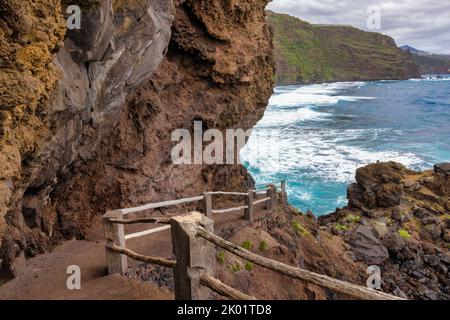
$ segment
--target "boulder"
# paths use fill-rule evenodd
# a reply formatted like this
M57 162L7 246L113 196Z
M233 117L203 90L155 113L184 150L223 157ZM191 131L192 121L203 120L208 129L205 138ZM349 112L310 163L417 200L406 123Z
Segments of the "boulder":
M434 168L435 173L443 173L447 175L450 175L450 163L440 163L435 165Z
M369 265L377 265L382 264L385 260L389 258L388 250L381 242L373 233L369 227L363 225L359 225L356 229L352 231L348 238L348 242L354 250L356 257L364 262Z
M443 239L448 243L450 243L450 230L446 230L443 236Z
M388 183L390 184L383 184L380 188L376 195L377 197L377 205L383 208L388 208L393 207L399 205L401 200L404 193L402 185L398 184Z
M349 207L352 208L357 208L366 211L366 204L367 202L364 196L365 191L363 187L359 184L357 183L353 183L348 186L347 191L347 197L349 201Z
M403 222L404 218L404 217L402 213L402 208L399 206L395 206L392 211L391 216L391 218L395 221L399 222L399 223Z
M406 299L408 298L406 294L398 287L394 290L393 294L398 297Z

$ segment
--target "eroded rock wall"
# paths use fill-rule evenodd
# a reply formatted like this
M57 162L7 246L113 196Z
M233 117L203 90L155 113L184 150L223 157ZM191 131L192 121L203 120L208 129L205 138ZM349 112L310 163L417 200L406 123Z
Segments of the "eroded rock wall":
M4 234L0 252L3 270L7 276L11 276L13 259L23 251L28 257L48 248L58 219L50 194L72 164L91 159L99 142L113 130L128 95L152 76L164 57L170 40L174 9L172 0L152 1L67 1L44 0L40 1L2 1L0 7L2 11L2 26L1 114L0 221L1 230ZM69 4L80 5L82 14L80 30L67 30L63 13Z
M248 187L251 179L242 166L174 165L171 160L171 152L175 143L171 142L171 133L177 129L192 130L194 121L202 121L204 129L252 128L263 115L272 91L273 72L271 35L264 16L265 1L230 2L226 1L176 1L176 15L172 30L173 34L166 57L161 66L152 79L130 96L111 135L105 138L97 149L95 159L73 167L66 180L58 185L54 198L62 225L61 230L64 236L95 237L99 215L107 209L123 207L149 202L198 195L207 190L235 190L241 187Z
M52 62L52 54L57 50L65 31L59 1L11 1L0 1L0 63L1 67L0 80L0 207L0 243L6 228L5 218L12 200L16 194L15 190L20 182L22 174L21 169L23 159L33 153L41 144L42 137L46 135L49 130L43 123L42 114L49 99L50 92L55 88L59 75L58 71Z
M204 127L221 129L234 128L250 129L261 118L272 92L273 70L271 34L265 19L266 0L211 1L207 0L168 1L125 1L79 2L83 11L82 30L68 32L62 44L63 30L55 41L52 55L47 62L47 70L55 70L52 90L43 90L48 99L42 101L41 123L46 132L27 125L33 138L39 135L41 144L32 143L33 149L27 153L19 151L6 153L7 148L17 148L22 142L2 140L2 154L17 160L15 170L2 168L1 187L9 192L2 192L1 207L6 218L6 230L0 250L4 275L12 275L14 257L24 252L27 257L44 251L63 238L101 239L100 217L107 210L152 201L199 194L208 189L232 189L252 183L242 166L173 166L170 157L172 147L171 134L175 129L192 129L194 119L203 121ZM54 11L49 7L48 15L59 21L62 31L61 5L53 0ZM2 128L15 132L13 126L2 120Z

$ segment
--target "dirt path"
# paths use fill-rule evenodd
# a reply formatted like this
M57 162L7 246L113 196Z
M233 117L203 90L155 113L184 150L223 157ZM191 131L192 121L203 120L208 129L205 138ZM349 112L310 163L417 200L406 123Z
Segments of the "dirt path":
M58 247L52 252L29 259L19 258L16 267L18 277L0 287L0 300L18 300L22 299L41 300L55 300L78 299L84 300L97 299L106 300L122 299L143 300L155 299L162 300L173 299L173 294L166 288L159 288L154 285L137 281L118 275L107 275L107 267L103 242L76 241L69 241ZM172 256L172 247L170 229L155 234L128 240L126 244L127 248L146 255L160 256L168 258ZM237 212L214 215L216 233L229 234L244 227L248 224L243 218L243 210ZM67 289L66 281L70 275L65 272L70 265L79 266L81 270L82 288L74 291ZM147 230L159 226L146 224L126 227L126 234ZM268 214L261 204L255 208L255 221L263 218ZM129 259L129 265L134 266L139 263Z

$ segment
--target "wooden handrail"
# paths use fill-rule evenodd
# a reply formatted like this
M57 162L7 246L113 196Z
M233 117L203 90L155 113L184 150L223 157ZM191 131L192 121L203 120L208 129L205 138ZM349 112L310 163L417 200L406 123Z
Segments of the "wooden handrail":
M204 195L189 198L185 198L176 200L165 201L156 203L151 203L144 205L136 207L130 208L125 208L114 211L124 216L129 214L136 213L149 210L156 209L178 205L188 203L192 203L204 200ZM237 192L213 191L215 192L207 192L208 194L215 195L226 195L243 196L247 196L249 193ZM126 220L116 219L112 222L120 224L146 223L150 223L153 221L149 221L143 220L144 221L135 222L135 221L139 219L133 220ZM271 188L263 188L265 189L249 190L255 193L263 193ZM129 221L134 221L132 222L127 222Z
M217 214L221 214L231 212L237 211L248 208L247 206L239 206L241 207L228 208L224 209L212 210L212 213Z
M247 193L237 192L226 192L220 191L217 191L213 192L208 192L209 194L214 195L224 195L241 196L245 196L249 195Z
M320 286L331 290L335 292L345 294L351 297L364 300L405 300L405 299L360 286L319 274L306 270L294 267L257 255L223 239L201 227L197 227L197 235L226 250L248 261L265 268L293 278L302 280L312 284Z
M267 198L264 198L254 201L253 204L254 205L260 204L268 201L272 199L269 197L265 197Z
M170 224L170 218L164 217L159 217L157 218L150 218L130 219L110 219L108 220L112 223L126 225L136 224L145 223L165 224Z
M200 283L205 286L225 297L229 298L233 300L256 300L256 298L252 296L243 293L223 283L219 280L209 275L205 274L200 277Z
M237 207L222 209L213 210L211 211L215 214L220 214L237 211L241 210L246 209L249 207L247 206L239 206L241 207ZM268 201L272 199L269 197L265 197L267 198L264 198L254 201L253 204L254 205L260 204ZM247 193L246 195L248 195Z
M172 229L170 225L166 225L161 227L160 227L143 231L131 234L125 235L125 240L129 240L131 239L149 235Z
M186 198L177 200L165 201L166 202L153 203L137 207L117 210L119 212L124 215L128 215L128 214L140 212L148 210L155 209L172 206L188 203L198 202L199 201L203 200L203 196L196 196L198 197Z
M107 212L103 217L104 228L106 243L106 251L109 273L117 273L125 274L128 268L127 261L127 254L132 255L133 251L121 251L118 249L126 250L125 245L126 240L148 235L163 231L170 229L170 226L166 226L143 231L131 234L125 235L124 225L129 225L143 223L170 224L171 219L166 217L149 217L150 214L144 211L155 209L202 201L203 211L205 216L211 218L214 213L224 213L244 210L244 219L251 223L254 222L254 205L260 203L267 202L266 209L273 211L276 200L275 188L270 184L265 190L249 190L248 193L222 191L206 192L201 196L194 197L148 204L132 208L126 208ZM240 196L244 197L245 205L233 208L217 210L213 210L212 201L212 194L221 195L225 195ZM268 197L254 201L254 193L266 193ZM127 219L128 215L136 213L135 219ZM118 245L121 247L115 247L111 245ZM138 255L139 258L146 258ZM120 252L128 252L126 254Z
M135 260L148 263L155 264L161 266L170 268L174 268L176 265L176 261L165 259L164 258L147 256L140 254L125 248L120 247L114 244L115 245L106 244L106 247L112 251L122 254L123 254Z

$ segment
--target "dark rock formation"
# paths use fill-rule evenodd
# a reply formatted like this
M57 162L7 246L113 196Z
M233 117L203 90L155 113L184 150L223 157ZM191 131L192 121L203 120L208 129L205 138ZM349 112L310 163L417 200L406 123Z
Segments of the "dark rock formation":
M357 257L368 265L379 264L383 263L389 256L386 248L381 242L374 234L370 227L359 225L350 234L347 241L352 247L355 252Z
M434 169L435 173L440 174L438 173L443 173L447 175L450 175L450 163L442 163L434 166Z
M437 164L434 171L417 172L409 170L400 164L392 163L377 163L358 169L356 175L357 183L349 186L348 194L349 206L319 219L319 223L331 230L344 230L343 237L355 253L356 257L368 265L375 264L381 266L383 291L396 292L400 295L405 294L408 298L423 299L450 299L449 277L450 241L450 178L448 171L450 164Z

